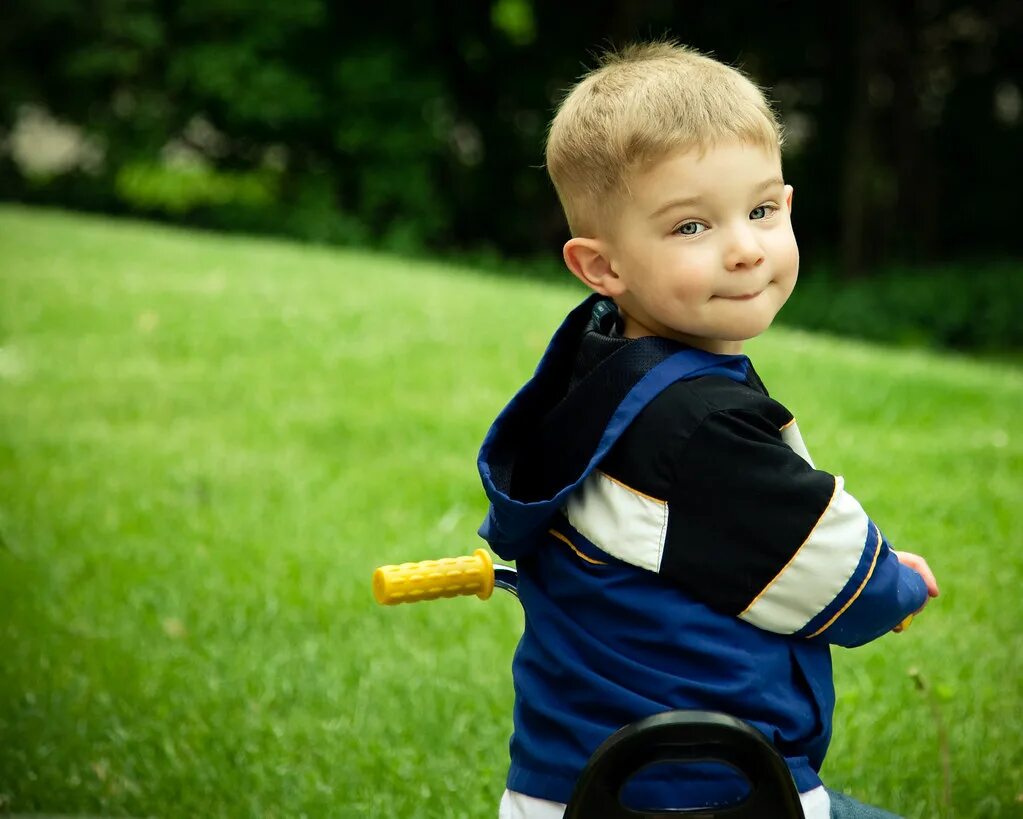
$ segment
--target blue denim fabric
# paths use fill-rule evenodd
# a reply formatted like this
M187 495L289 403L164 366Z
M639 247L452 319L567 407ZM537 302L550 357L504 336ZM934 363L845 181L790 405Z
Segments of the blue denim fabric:
M829 789L828 793L831 801L831 819L901 819L897 815L885 810L861 803L843 794Z

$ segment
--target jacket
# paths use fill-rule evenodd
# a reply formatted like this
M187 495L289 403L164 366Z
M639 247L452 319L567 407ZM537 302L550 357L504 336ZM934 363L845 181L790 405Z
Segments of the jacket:
M675 708L718 710L742 718L761 730L783 754L801 793L821 785L818 773L830 741L834 696L829 644L858 645L882 635L926 602L926 588L920 575L900 564L884 537L837 477L815 468L790 412L769 397L747 357L714 355L664 338L623 339L615 336L616 308L595 295L574 310L557 331L533 376L495 420L481 447L478 465L491 508L479 532L501 558L516 561L526 625L513 661L515 704L508 789L567 803L579 773L596 747L618 728L644 716ZM725 804L741 797L745 786L724 766L659 767L634 779L626 798L633 807L651 809Z

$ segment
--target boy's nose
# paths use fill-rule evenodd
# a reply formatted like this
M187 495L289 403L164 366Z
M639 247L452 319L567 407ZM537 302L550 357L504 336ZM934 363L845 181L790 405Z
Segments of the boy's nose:
M725 265L727 270L747 270L757 266L764 261L763 249L750 230L739 230L733 234L731 244L726 253Z

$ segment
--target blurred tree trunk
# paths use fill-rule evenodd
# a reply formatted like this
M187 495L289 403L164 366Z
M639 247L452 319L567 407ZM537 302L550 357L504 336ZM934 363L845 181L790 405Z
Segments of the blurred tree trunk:
M921 184L925 175L923 166L925 161L919 149L920 139L919 104L921 63L919 58L920 36L917 23L919 2L907 3L895 5L893 11L898 19L900 33L904 38L904 48L895 49L892 58L894 146L897 190L894 225L895 236L890 237L890 244L897 250L908 251L913 255L922 250L917 242L914 227L918 222L918 211L921 201ZM910 241L899 242L899 232ZM908 226L913 232L899 231Z
M866 269L868 213L871 207L871 179L873 171L872 114L869 86L878 58L876 18L878 10L876 0L863 0L852 7L850 20L851 74L848 123L842 160L841 193L839 199L841 206L839 225L839 270L844 277L851 278L864 275Z
M934 26L933 7L919 0L891 6L896 22L897 43L891 50L891 78L893 83L892 138L891 143L896 192L894 208L890 222L895 235L891 237L892 250L898 255L915 262L933 259L937 254L937 203L941 173L937 166L933 129L928 122L921 102L928 76L947 68L942 64L943 56L924 33L929 25Z

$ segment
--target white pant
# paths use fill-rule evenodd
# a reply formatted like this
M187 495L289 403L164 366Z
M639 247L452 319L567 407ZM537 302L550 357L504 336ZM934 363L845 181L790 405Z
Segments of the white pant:
M506 790L502 797L499 810L499 819L562 819L566 806L565 804L545 800ZM830 819L830 798L822 785L812 790L799 795L805 819Z

